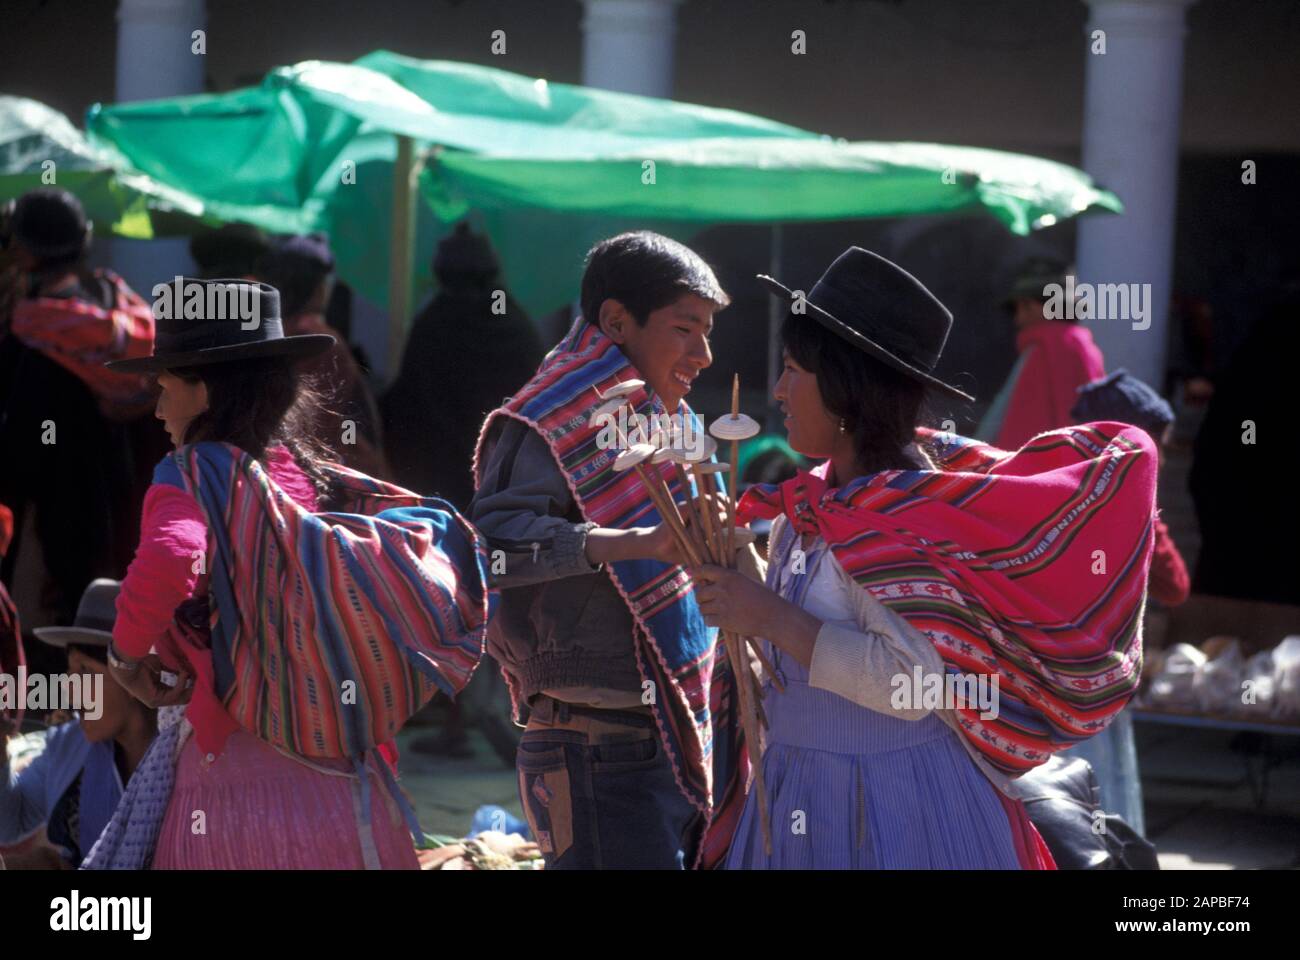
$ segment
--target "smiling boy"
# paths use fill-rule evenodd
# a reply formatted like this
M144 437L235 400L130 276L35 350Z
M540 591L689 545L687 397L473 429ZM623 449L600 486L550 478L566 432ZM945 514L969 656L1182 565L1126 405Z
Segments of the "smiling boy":
M699 374L713 362L709 342L714 313L730 303L709 266L691 249L658 234L637 231L606 239L590 250L581 288L581 317L527 385L486 420L476 460L476 491L469 516L487 539L502 600L487 645L507 674L519 721L527 724L516 759L522 803L549 868L680 868L688 863L712 801L707 773L713 740L708 703L715 639L698 612L670 530L662 524L632 471L621 475L610 468L618 449L606 449L589 417L613 384L636 378L646 385L627 396L629 411L694 417L684 402Z

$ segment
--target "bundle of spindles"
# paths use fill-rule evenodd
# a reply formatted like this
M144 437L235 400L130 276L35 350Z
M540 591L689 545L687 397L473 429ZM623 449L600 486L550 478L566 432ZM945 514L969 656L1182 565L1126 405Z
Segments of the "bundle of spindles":
M616 428L623 451L612 466L616 472L635 470L663 522L669 526L683 556L695 567L708 562L731 569L736 568L736 553L741 540L752 542L750 530L737 528L734 507L738 442L758 434L758 423L739 411L739 375L733 382L732 413L716 420L710 429L717 438L732 441L730 464L710 463L718 443L708 436L697 449L657 448L650 443L628 444L626 435ZM736 683L736 697L753 770L766 852L771 853L769 810L761 763L761 727L767 727L759 686L746 656L747 643L779 689L783 687L757 642L723 631L723 641ZM601 395L604 402L592 415L592 422L617 414L629 395L644 385L642 381L623 381ZM679 506L660 470L653 468L670 461L685 502ZM717 484L717 478L723 470L729 471L729 499ZM726 524L718 518L719 504L725 506ZM687 468L696 480L693 486Z
M615 421L615 430L622 450L612 467L617 472L635 469L663 522L669 525L683 553L691 564L698 565L705 562L706 555L696 527L693 533L687 532L687 520L683 517L667 484L659 471L646 469L646 463L654 458L653 466L663 462L660 449L649 443L629 444L627 435ZM593 424L607 417L613 418L626 403L626 397L645 385L641 380L629 380L618 383L600 395L605 402L592 413L590 419Z

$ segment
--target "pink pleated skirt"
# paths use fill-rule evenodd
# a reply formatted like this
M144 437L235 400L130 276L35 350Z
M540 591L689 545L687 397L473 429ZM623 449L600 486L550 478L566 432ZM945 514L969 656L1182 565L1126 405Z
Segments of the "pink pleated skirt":
M153 869L363 869L376 866L385 869L419 869L412 839L396 804L372 762L368 770L370 785L370 830L361 827L360 782L346 761L312 761L312 766L283 754L243 730L229 736L224 751L209 763L191 735L178 760L175 785L160 832L153 863ZM337 775L314 768L334 769Z

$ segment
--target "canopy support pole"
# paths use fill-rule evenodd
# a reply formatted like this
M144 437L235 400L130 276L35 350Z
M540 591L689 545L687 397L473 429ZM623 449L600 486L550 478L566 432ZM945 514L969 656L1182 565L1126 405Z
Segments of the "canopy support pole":
M393 172L393 189L390 221L388 310L389 316L387 363L386 375L390 382L398 376L410 313L410 301L412 274L412 256L414 241L414 196L415 158L413 138L399 135L396 139L397 150Z
M779 298L768 295L768 331L766 355L767 363L766 377L767 389L766 401L767 407L766 424L768 432L780 432L783 420L779 415L779 406L773 396L779 376L778 363L781 354L780 331L783 320L789 308L789 304L783 303ZM783 241L781 224L777 223L772 225L770 234L769 275L778 280L782 277L781 265Z

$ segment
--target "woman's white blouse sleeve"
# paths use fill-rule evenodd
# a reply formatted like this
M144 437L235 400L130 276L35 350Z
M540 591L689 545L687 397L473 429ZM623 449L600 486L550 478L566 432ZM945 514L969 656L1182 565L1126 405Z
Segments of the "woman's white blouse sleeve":
M931 711L911 704L914 672L919 665L923 677L944 674L943 660L929 640L900 617L887 609L860 587L835 563L839 587L851 601L858 623L826 621L816 639L809 671L809 685L832 692L868 709L909 720L921 720Z

